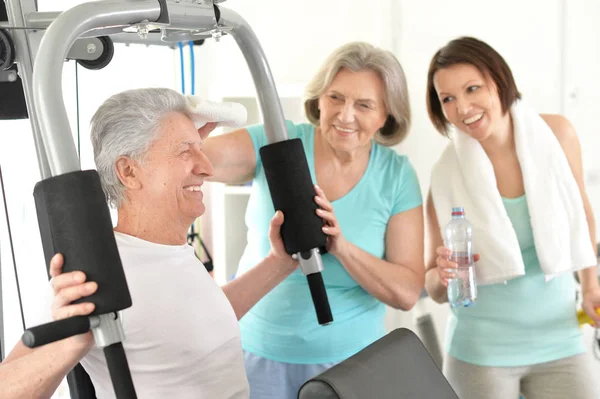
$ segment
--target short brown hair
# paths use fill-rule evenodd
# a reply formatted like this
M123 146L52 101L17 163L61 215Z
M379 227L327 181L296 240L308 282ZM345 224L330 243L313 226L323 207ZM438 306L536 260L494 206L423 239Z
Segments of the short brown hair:
M515 101L522 97L516 86L511 70L506 62L500 54L485 42L472 37L461 37L451 41L435 53L430 63L428 72L426 100L429 117L435 127L442 135L447 136L449 124L444 115L433 81L435 73L440 70L456 64L470 64L477 68L483 75L491 78L496 85L503 113L506 113Z
M351 42L336 49L327 59L306 87L304 107L307 118L315 126L319 126L320 113L318 106L319 97L325 92L337 74L343 67L355 72L366 69L375 71L380 77L384 84L384 102L388 116L384 125L374 136L374 141L385 146L392 146L402 141L407 135L410 127L411 115L406 79L400 63L392 53L364 42Z

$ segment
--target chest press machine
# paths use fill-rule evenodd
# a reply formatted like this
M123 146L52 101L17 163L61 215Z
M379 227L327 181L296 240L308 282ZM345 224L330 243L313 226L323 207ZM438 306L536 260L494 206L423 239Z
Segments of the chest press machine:
M314 192L304 151L300 139L289 139L279 99L267 61L258 40L244 19L233 11L219 5L225 0L104 0L85 3L63 12L38 12L35 0L6 0L7 15L0 14L0 119L19 119L29 117L42 179L34 188L34 197L46 263L57 251L65 256L64 272L80 270L99 285L97 292L84 300L96 303L95 311L89 316L71 318L31 328L25 331L21 340L29 347L39 346L91 330L97 346L103 348L117 399L137 398L122 343L125 339L117 312L133 305L114 238L109 212L96 170L81 172L62 96L62 67L65 59L75 60L87 69L99 69L109 64L114 53L113 42L174 46L183 41L198 41L230 35L235 39L246 60L256 87L268 142L260 151L274 208L284 211L285 220L281 231L286 251L299 259L302 272L306 275L318 323L326 326L333 319L321 273L323 267L321 257L325 247L325 235L321 232L322 220L315 214ZM398 329L347 360L308 381L299 392L299 399L364 397L397 398L420 397L457 398L417 337L410 330ZM72 399L94 399L95 392L88 375L79 364L68 376Z
M5 79L13 83L15 92L22 92L31 123L42 180L35 185L34 197L46 263L57 251L65 255L64 272L83 270L90 280L98 283L98 292L86 299L97 305L92 315L53 322L26 330L22 337L23 343L32 348L91 330L98 346L103 348L117 398L136 398L122 342L125 338L117 312L133 305L114 238L109 212L96 170L81 171L62 96L62 70L65 59L74 59L87 68L98 69L111 62L114 42L170 45L184 41L193 41L231 35L237 42L247 62L257 89L258 98L264 117L265 130L269 144L260 150L274 207L284 212L286 219L281 231L286 251L299 259L302 271L307 277L319 324L326 325L333 321L321 273L322 269L321 252L325 245L325 236L321 230L322 222L315 212L314 192L301 140L289 139L281 106L267 60L255 35L245 20L233 11L221 7L218 0L104 0L82 4L60 13L38 12L33 0L7 0L7 21L0 24L0 63ZM75 376L69 380L72 394L79 396L85 383ZM23 116L14 111L6 110L6 118Z

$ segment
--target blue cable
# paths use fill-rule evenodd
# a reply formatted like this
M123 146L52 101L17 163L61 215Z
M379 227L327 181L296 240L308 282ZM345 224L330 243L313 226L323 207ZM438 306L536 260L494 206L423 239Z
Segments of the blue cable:
M183 45L180 41L178 44L180 55L181 75L181 88L182 94L185 94L185 75L184 77L185 71L184 62L183 49Z
M188 41L189 46L190 50L190 56L191 76L191 94L195 96L195 64L194 49L194 45L193 41Z

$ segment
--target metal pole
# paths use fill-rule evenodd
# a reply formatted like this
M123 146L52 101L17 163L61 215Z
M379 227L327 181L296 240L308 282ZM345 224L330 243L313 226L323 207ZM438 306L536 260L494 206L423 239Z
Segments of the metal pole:
M43 143L37 118L35 118L34 111L32 85L34 53L31 47L27 32L25 30L17 29L10 32L16 48L16 61L19 73L22 79L23 89L33 134L35 148L42 179L50 177L50 168L48 160L43 148ZM7 0L6 4L9 23L15 26L25 26L25 15L36 11L35 5L33 1Z
M221 14L221 18L220 23L228 27L232 27L231 34L235 39L247 62L251 72L257 91L259 102L263 115L265 132L269 143L273 143L289 139L282 108L272 75L264 53L256 36L251 28L244 19L235 12L225 8L220 8Z
M81 170L64 103L62 92L62 74L64 59L75 40L86 31L106 26L131 25L145 20L154 21L158 19L161 9L157 0L128 1L112 1L108 0L81 4L62 13L48 28L40 44L34 67L33 82L34 103L52 175L59 175L74 171Z

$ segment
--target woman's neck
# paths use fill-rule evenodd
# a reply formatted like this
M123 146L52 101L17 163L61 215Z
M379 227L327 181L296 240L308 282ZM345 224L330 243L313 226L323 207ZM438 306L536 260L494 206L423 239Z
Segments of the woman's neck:
M484 150L490 159L503 155L509 152L515 152L514 131L511 114L507 112L503 118L499 120L493 128L492 133L484 140L480 142Z

